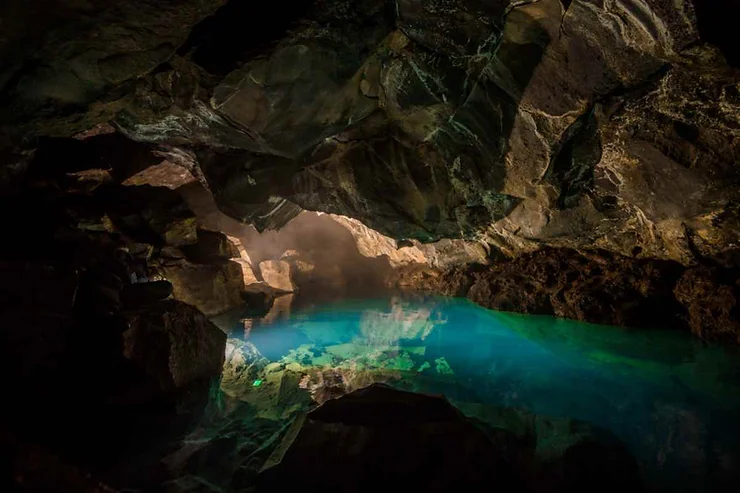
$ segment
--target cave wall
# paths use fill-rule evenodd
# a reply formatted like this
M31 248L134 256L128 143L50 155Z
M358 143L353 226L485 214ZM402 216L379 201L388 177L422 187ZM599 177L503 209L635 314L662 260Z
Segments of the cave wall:
M688 265L705 256L727 266L737 263L738 139L738 76L734 46L713 22L737 5L730 1L697 6L689 0L539 1L511 2L383 0L305 2L297 9L232 2L183 1L154 4L141 0L106 6L96 1L43 14L10 1L5 19L30 19L30 25L47 28L45 36L33 35L34 56L8 49L22 34L11 29L4 36L4 59L22 58L21 62L3 64L3 111L0 118L9 176L19 171L38 134L68 136L108 121L134 140L158 146L209 184L224 211L261 229L284 224L303 208L350 216L391 237L430 241L446 238L480 238L510 256L547 246L582 248L597 247L624 254L675 260ZM264 36L237 37L260 20Z

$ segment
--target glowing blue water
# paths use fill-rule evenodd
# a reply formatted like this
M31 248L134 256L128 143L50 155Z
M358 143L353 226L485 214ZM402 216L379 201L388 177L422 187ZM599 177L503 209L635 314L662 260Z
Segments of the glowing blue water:
M413 299L396 298L377 300L347 301L299 310L255 324L246 338L270 361L338 369L338 375L361 369L366 380L377 369L377 379L421 391L442 393L454 401L522 408L538 414L579 419L611 431L623 441L639 461L645 475L672 490L709 491L727 483L740 466L738 412L740 408L740 357L734 349L707 345L686 334L660 331L633 331L544 317L498 313L481 308L465 300L435 298Z

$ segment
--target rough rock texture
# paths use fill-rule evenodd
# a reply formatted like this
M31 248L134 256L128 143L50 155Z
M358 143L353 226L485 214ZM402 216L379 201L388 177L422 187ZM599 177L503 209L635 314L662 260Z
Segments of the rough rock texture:
M714 271L707 268L696 268L685 271L674 288L675 297L686 309L691 330L698 336L708 338L718 338L735 341L740 344L740 308L737 303L740 298L740 275L736 272L734 276L727 276L728 272Z
M339 215L331 214L330 218L347 229L355 239L357 244L357 248L361 255L368 257L376 257L385 256L392 267L397 268L404 265L413 264L425 264L428 260L420 248L412 243L411 245L403 248L399 248L395 240L367 227L358 220Z
M58 1L63 7L41 13L17 1L6 7L5 24L36 27L6 31L0 55L11 62L3 64L1 94L10 104L0 120L9 166L3 175L15 176L27 161L29 146L19 146L20 134L70 136L108 121L137 141L153 144L173 163L190 167L198 178L207 180L223 210L260 228L282 225L302 208L348 215L391 237L430 240L461 237L480 238L510 255L533 250L542 245L606 250L692 263L701 255L727 265L737 263L737 237L739 92L736 49L713 27L737 7L688 0L512 1L327 0L296 9L231 2L190 31L193 25L224 2L192 0L159 4L133 0L111 7L98 2L80 6ZM235 42L247 29L234 19L260 19L267 31L266 38L250 37L246 46ZM26 50L10 51L11 42L31 37Z
M258 58L236 66L225 74L195 55L176 57L158 73L141 82L135 100L117 115L116 124L136 140L182 147L181 155L198 162L224 210L263 227L284 223L300 207L349 215L391 237L429 239L479 236L509 254L532 250L543 244L581 248L595 246L630 255L637 246L643 255L692 263L697 253L732 263L736 229L738 123L737 74L714 48L701 43L701 28L690 1L609 2L541 0L536 2L435 2L367 0L349 10L346 1L320 2L304 14L308 20ZM205 31L226 27L227 8L188 40L196 51ZM200 146L193 154L186 146Z
M328 0L302 3L299 9L285 4L212 0L90 2L13 0L0 9L0 103L0 196L12 196L20 183L64 178L60 191L97 194L96 214L81 210L79 226L90 231L118 231L144 245L186 247L197 242L196 221L172 197L150 189L196 182L212 192L222 210L261 229L279 227L306 209L346 215L387 236L410 243L388 257L419 253L443 270L460 260L461 247L452 244L452 256L434 255L413 242L466 238L480 243L462 258L518 257L544 247L603 250L633 258L671 260L687 266L703 265L713 269L734 269L740 265L740 173L736 165L740 149L740 91L737 50L726 21L738 12L737 2L701 2L690 0L495 0ZM726 329L735 315L729 291L681 283L679 298L708 295L718 307L713 314ZM598 308L575 298L553 311L579 317ZM435 276L430 270L412 267L414 282ZM691 311L697 333L707 334L696 306ZM620 260L612 267L643 275L640 265L626 268ZM626 304L632 290L625 288L618 303ZM527 306L530 295L509 304ZM604 321L622 321L621 316L604 315Z
M129 328L123 334L123 351L126 358L133 362L158 382L163 391L171 392L221 374L223 365L226 340L226 334L212 324L204 314L192 306L173 300L167 300L143 313L133 313L129 315Z
M740 275L736 270L704 267L686 268L674 261L629 258L605 251L578 252L574 250L547 248L512 259L502 259L491 264L449 269L442 273L425 269L410 272L404 278L404 285L415 288L428 288L446 295L465 296L483 306L499 310L552 315L597 323L634 327L662 327L688 330L705 339L740 342L740 319L737 304Z
M259 263L259 269L263 279L266 284L279 291L286 292L293 292L296 288L292 279L291 266L287 261L281 260L267 260Z
M519 491L584 491L592 489L607 491L642 491L635 460L621 444L584 440L571 445L556 459L542 465L535 458L534 443L505 429L488 427L482 422L467 418L442 397L404 392L377 384L328 401L302 418L296 420L261 472L257 491L284 491L298 486L307 491L351 491L370 492L403 481L421 491L487 491L493 488L515 489ZM312 470L334 470L329 476L311 475Z

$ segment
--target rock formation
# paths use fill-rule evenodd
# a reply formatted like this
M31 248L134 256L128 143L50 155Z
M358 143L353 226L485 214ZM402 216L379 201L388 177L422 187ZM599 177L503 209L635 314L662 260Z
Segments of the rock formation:
M299 3L216 0L6 1L0 7L0 221L6 234L0 244L3 374L8 394L15 396L4 427L21 430L45 448L76 442L69 454L89 465L103 485L124 461L117 453L143 436L178 429L202 413L224 349L223 336L204 318L244 303L265 310L275 291L293 291L297 283L341 277L336 285L396 284L467 296L484 306L624 325L684 327L705 338L737 342L740 331L740 170L740 65L733 24L740 13L737 2L686 0L318 0ZM344 277L309 257L281 252L261 257L229 237L244 222L261 231L283 227L306 210L348 217L335 223L355 249L347 259L362 259L363 269ZM197 213L199 190L232 219L227 227Z
M98 141L102 145L86 145L86 159L114 165L80 165L70 171L80 188L107 184L105 169L126 170L123 183L167 186L196 181L210 190L223 211L260 229L279 227L307 208L351 217L396 240L476 240L489 257L516 257L547 246L582 251L596 248L629 257L670 260L686 266L705 265L713 278L728 278L718 270L738 267L738 159L740 113L736 46L712 26L738 9L730 2L714 7L687 0L619 0L612 2L541 0L514 2L382 0L308 2L299 9L199 0L153 4L144 0L129 0L113 7L96 2L83 6L59 0L42 12L23 2L10 2L2 12L3 25L27 27L5 30L1 41L0 120L3 194L22 184L40 156L70 157L75 142ZM117 213L147 226L164 242L179 247L195 240L194 224L184 218L135 217L146 192ZM236 19L260 20L268 35L239 38L247 30ZM390 259L418 255L417 246L388 255ZM732 308L724 306L730 327L735 321ZM104 217L88 227L106 228ZM681 287L682 298L699 289ZM160 201L153 208L171 207Z
M377 384L329 401L296 421L261 471L258 491L283 491L299 486L307 491L375 491L388 485L403 483L418 491L485 491L496 487L528 491L584 491L595 488L606 491L643 490L637 472L637 463L620 443L600 442L589 436L570 444L554 458L542 464L534 452L538 436L518 437L509 430L488 427L482 422L467 418L443 398L399 391ZM330 475L313 475L317 471L332 470Z

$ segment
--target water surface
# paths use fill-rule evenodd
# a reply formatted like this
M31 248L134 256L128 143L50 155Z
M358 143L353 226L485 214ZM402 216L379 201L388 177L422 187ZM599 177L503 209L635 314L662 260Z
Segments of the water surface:
M464 299L401 296L381 299L342 301L284 311L239 327L237 339L231 339L223 387L226 393L254 404L264 418L277 419L287 417L286 408L298 410L378 380L405 389L444 394L464 410L476 405L506 406L550 417L576 419L607 430L617 436L637 459L648 482L671 491L721 491L734 481L734 471L740 468L740 425L740 359L736 349L706 344L686 334L668 331L632 330L593 325L549 317L502 313L483 309ZM241 364L235 364L234 352L240 352Z

